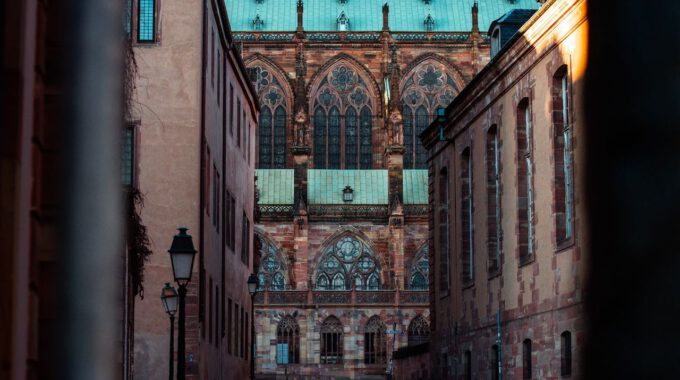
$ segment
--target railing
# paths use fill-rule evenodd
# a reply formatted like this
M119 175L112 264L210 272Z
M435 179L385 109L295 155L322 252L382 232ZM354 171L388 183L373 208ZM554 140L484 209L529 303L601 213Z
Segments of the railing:
M308 207L309 215L317 217L326 217L330 218L337 217L356 217L379 218L387 218L389 212L387 205L329 205L326 204L322 205L309 205Z
M353 41L376 42L381 38L382 33L378 31L359 31L355 32L349 31L345 32L333 31L305 31L306 38L310 41ZM465 42L470 39L470 32L391 32L392 38L398 41L434 41ZM235 32L233 35L235 41L292 41L295 37L295 33L289 32L261 32L253 31L251 32ZM486 33L480 33L482 39L487 40L488 37Z
M297 305L301 306L314 305L425 305L429 304L429 291L395 290L382 290L372 291L350 290L346 291L338 290L292 290L274 291L266 290L262 292L258 292L255 298L255 303L259 305Z

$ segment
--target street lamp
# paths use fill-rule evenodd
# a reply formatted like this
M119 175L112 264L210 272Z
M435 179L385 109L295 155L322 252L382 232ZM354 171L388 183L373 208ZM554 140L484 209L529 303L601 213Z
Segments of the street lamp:
M173 364L174 342L174 316L177 310L177 300L178 296L177 292L174 287L171 286L170 283L166 283L164 288L163 288L160 296L164 310L169 315L170 319L170 344L169 367L169 379L172 380L174 376L173 371L174 369Z
M177 365L177 380L185 380L185 310L186 286L190 282L193 268L194 257L197 251L194 248L191 235L186 233L189 228L183 227L178 228L179 233L173 237L172 245L168 251L170 255L171 259L174 278L179 286L178 292L179 296L178 346L177 353L178 360Z
M247 281L248 290L251 296L251 338L252 352L251 359L250 378L254 380L255 370L256 347L255 332L254 304L254 298L257 292L258 284L259 286L257 276L253 273L251 273Z

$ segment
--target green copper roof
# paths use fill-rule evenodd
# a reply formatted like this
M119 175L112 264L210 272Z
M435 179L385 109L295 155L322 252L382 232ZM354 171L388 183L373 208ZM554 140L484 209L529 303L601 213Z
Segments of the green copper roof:
M343 189L349 185L354 191L352 204L388 205L388 174L387 170L342 170L310 169L308 172L308 204L345 204L342 199Z
M288 205L293 204L294 194L294 171L291 169L256 169L257 180L256 184L259 192L259 204L276 205L280 205L284 204Z
M386 1L390 6L389 23L390 31L426 31L423 22L429 13L435 20L434 32L461 32L470 31L472 26L471 8L475 0L431 0L429 6L422 0L347 0L344 6L337 0L304 0L303 26L306 31L337 31L336 21L343 9L350 21L349 31L380 31L382 27L382 6ZM297 20L297 0L263 0L261 5L254 0L225 0L232 31L254 31L252 20L259 14L264 23L261 31L295 31ZM534 0L478 0L479 6L478 21L480 30L484 32L488 30L490 23L512 9L537 9L540 5Z
M419 170L403 170L403 196L404 204L428 204L428 171L421 169Z

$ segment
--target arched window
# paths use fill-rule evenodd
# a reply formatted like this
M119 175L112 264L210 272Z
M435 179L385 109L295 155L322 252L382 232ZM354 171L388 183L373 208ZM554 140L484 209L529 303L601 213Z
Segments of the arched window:
M340 65L334 68L321 80L313 100L314 130L314 168L345 169L370 169L372 165L372 142L373 106L366 83L350 66Z
M323 321L321 328L321 346L320 353L321 364L339 364L343 362L343 325L337 317L334 316L330 316Z
M276 247L265 239L256 235L259 239L260 243L260 265L258 275L259 289L280 290L285 290L286 286L285 269L283 261Z
M524 98L520 102L517 109L517 152L518 156L517 175L518 187L517 196L518 222L519 240L518 238L520 262L523 263L529 260L533 254L533 188L532 173L533 169L532 150L532 138L531 117L528 98Z
M408 73L402 82L401 99L404 133L404 169L426 168L426 151L418 136L434 119L437 107L447 107L459 91L453 77L444 65L432 59L428 59L419 64Z
M380 290L380 267L372 251L366 244L352 236L345 235L326 248L317 268L316 283L316 288L320 290L350 290L353 283L357 290Z
M258 168L285 168L286 150L286 139L287 121L286 100L282 84L268 68L261 66L255 66L248 69L249 76L257 92L260 103L260 112L258 134L259 132L259 142Z
M385 325L378 316L373 316L368 321L365 327L364 340L364 360L365 364L386 364L386 352L387 352L385 335L386 327Z
M468 146L461 155L461 168L460 175L461 197L460 205L461 209L461 221L462 225L461 238L462 250L461 254L462 268L462 278L463 284L468 284L472 282L474 278L474 258L473 245L474 241L473 236L473 203L472 180L472 164L470 148Z
M429 341L430 335L430 328L428 323L422 315L417 315L410 323L408 327L408 346L415 346Z
M490 363L491 380L498 380L499 378L499 372L501 363L500 362L500 354L499 347L496 343L492 347L492 359Z
M569 87L567 66L563 66L558 69L553 78L552 95L553 148L554 158L554 174L555 180L554 197L556 225L556 239L558 244L570 240L573 235L573 221L574 217L573 202L572 143L572 128L569 117Z
M279 323L277 327L277 344L286 344L288 353L288 363L293 364L299 363L300 330L298 325L294 318L288 315L283 318ZM277 360L277 362L281 362L283 360ZM278 349L277 354L278 356Z
M486 146L487 194L487 240L488 260L489 264L488 271L491 275L499 272L500 268L500 252L501 248L500 239L500 179L499 142L496 124L492 125L487 132Z
M409 288L412 290L429 290L429 260L428 245L424 244L419 251L413 260L409 272Z

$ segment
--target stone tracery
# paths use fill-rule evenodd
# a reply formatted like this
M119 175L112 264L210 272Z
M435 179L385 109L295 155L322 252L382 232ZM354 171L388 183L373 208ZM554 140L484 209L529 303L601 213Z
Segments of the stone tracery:
M349 290L353 286L358 290L380 290L380 267L371 249L364 243L352 236L345 235L326 248L318 265L316 280L316 288L320 290Z
M409 272L409 288L412 290L428 290L429 286L429 264L428 245L424 244L413 259Z

